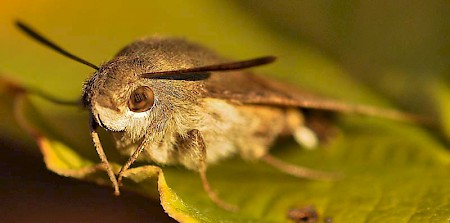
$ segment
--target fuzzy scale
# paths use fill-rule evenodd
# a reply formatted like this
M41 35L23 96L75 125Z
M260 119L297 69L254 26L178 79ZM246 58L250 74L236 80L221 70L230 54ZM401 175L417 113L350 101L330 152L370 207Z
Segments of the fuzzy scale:
M207 163L212 163L235 154L239 154L246 159L257 159L264 155L277 137L283 133L292 133L303 125L303 119L299 109L294 106L280 106L276 104L291 96L267 85L267 81L243 71L230 71L225 74L212 72L209 77L203 80L193 80L149 79L140 77L144 73L175 70L221 63L226 61L208 49L181 39L154 37L137 41L124 48L111 60L103 65L85 84L83 90L83 101L97 123L105 129L112 131L117 143L117 147L123 154L131 155L146 136L149 142L138 159L164 164L180 164L197 171L198 157L183 144L189 136L188 132L194 129L199 130L207 147ZM154 92L154 104L150 110L143 112L131 112L127 105L131 93L140 86L148 86ZM254 103L245 102L254 98L263 98ZM277 103L261 103L264 98ZM241 87L234 89L232 85ZM227 90L228 85L231 90Z
M286 109L266 106L248 105L238 105L219 99L207 98L202 100L201 106L193 106L189 108L192 111L182 110L173 114L172 119L166 123L166 128L161 135L155 134L151 140L153 142L146 147L140 157L141 160L151 161L163 164L181 164L190 169L196 169L197 162L196 158L189 155L191 151L185 151L179 147L179 138L186 134L190 129L198 129L203 136L207 149L207 162L211 164L235 154L240 154L243 158L253 160L265 155L277 136L287 131L292 132L292 123L287 123L288 119L287 116L299 116L301 115L297 109L288 113ZM142 138L137 138L134 144L129 134L125 132L116 132L114 135L116 139L117 146L124 154L131 155L137 147ZM295 119L299 120L302 118L298 117ZM298 121L298 125L303 124Z

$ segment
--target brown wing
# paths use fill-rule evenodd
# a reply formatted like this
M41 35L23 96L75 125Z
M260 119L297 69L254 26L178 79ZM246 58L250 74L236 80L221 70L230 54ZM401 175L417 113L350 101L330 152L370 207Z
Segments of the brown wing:
M235 71L237 72L217 73L213 73L205 82L206 97L210 97L224 99L246 104L255 104L288 107L296 107L309 109L313 109L343 113L349 113L380 117L397 120L405 121L422 122L424 118L390 109L384 109L370 106L351 104L319 96L311 93L305 92L288 85L244 71Z

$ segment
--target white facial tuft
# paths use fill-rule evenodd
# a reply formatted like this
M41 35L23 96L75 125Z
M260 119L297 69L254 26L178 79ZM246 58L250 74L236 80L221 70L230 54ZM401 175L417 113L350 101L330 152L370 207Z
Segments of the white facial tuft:
M149 120L151 109L145 112L132 112L127 107L125 112L120 112L113 110L109 108L103 107L98 104L94 106L95 115L98 123L108 130L115 131L122 131L129 132L132 138L140 138L146 131Z
M134 119L139 119L143 118L148 117L150 110L149 110L145 112L135 112L128 110L126 112L126 116L127 116Z
M113 110L108 108L103 107L99 105L94 105L93 107L94 113L98 123L107 129L113 131L124 131L127 126L127 117L122 113Z

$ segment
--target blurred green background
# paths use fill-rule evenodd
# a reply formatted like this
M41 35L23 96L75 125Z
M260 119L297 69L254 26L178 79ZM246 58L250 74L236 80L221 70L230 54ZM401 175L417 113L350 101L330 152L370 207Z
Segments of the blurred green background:
M415 109L423 109L429 98L427 83L435 77L448 72L449 53L449 5L447 1L313 1L250 1L130 1L126 3L119 1L76 1L72 2L52 1L15 2L2 0L1 15L1 70L7 74L15 76L29 84L53 86L48 90L66 97L74 97L79 94L79 84L88 77L92 70L61 57L28 40L14 29L12 21L19 18L36 27L52 39L79 55L97 64L105 61L126 44L137 38L157 33L167 35L183 36L194 41L200 42L231 58L244 58L265 54L273 54L280 57L278 64L265 69L282 77L296 75L302 82L297 84L312 88L320 88L318 81L332 82L333 73L340 72L353 76L357 80L382 93L405 106L411 106ZM329 68L326 63L339 64L334 70L320 70ZM336 93L323 87L322 91ZM61 84L70 80L73 84Z
M390 104L409 111L436 116L435 95L435 85L449 84L450 18L450 3L444 0L420 1L353 1L243 0L227 1L223 0L163 1L62 1L48 0L22 1L0 0L0 73L27 85L37 87L61 98L74 99L80 95L82 82L93 73L91 69L62 57L30 40L15 29L13 23L17 18L25 21L65 48L95 64L100 64L113 56L122 47L139 37L155 34L182 36L204 44L231 58L242 59L263 55L275 55L279 57L277 64L257 69L263 73L299 86L349 101L374 104ZM64 199L50 199L44 195L56 196L48 191L57 190L57 185L80 185L79 197L65 199L96 199L97 194L111 197L108 188L91 189L82 183L74 183L45 172L38 155L22 154L23 148L31 148L37 150L33 143L13 122L7 100L3 100L0 116L1 162L3 188L0 195L10 197L2 205L14 208L8 215L13 219L29 209L29 205L18 205L18 201L33 204L44 197L51 208L42 210L43 216L64 212ZM142 199L133 197L115 198L114 204L99 202L95 210L102 210L106 213L128 215L131 221L136 222L156 215L148 212L148 202L139 203L125 199ZM131 206L143 211L123 211ZM47 176L35 175L37 165L41 170L36 172ZM163 215L156 200L154 206ZM118 218L110 217L111 222Z

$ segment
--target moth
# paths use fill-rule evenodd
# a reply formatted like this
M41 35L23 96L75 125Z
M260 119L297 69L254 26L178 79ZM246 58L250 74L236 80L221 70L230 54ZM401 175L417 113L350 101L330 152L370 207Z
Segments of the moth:
M164 165L181 165L200 174L204 189L213 202L227 210L236 210L235 206L227 203L219 198L210 187L206 175L207 166L234 155L238 155L249 160L261 160L291 175L309 178L329 178L330 174L289 164L270 155L269 149L280 135L291 135L302 147L315 147L318 141L316 133L306 125L303 111L312 110L369 115L399 120L416 121L416 116L397 111L361 105L354 105L325 98L297 90L262 76L258 76L245 69L274 62L275 57L269 56L240 61L230 61L207 48L180 38L173 38L157 36L140 39L124 47L109 61L99 66L95 65L70 53L42 36L22 22L16 22L17 27L36 40L65 56L95 69L95 73L84 83L81 100L84 107L90 114L91 135L95 147L115 190L115 194L119 194L123 174L137 159ZM114 173L103 149L96 130L99 126L113 133L118 150L129 158L118 173Z

